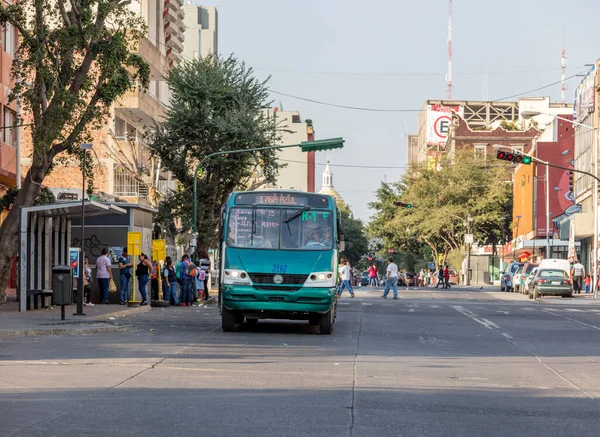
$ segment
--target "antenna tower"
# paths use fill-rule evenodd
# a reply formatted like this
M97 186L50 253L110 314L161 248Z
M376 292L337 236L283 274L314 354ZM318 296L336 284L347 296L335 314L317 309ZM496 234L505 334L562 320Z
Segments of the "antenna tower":
M562 77L561 96L561 101L564 105L565 101L565 93L568 88L568 85L565 78L566 78L566 74L567 62L566 52L564 44L564 36L563 38L563 42L561 60Z
M446 76L447 87L446 96L447 100L452 100L452 39L452 0L449 0L448 28L448 72Z

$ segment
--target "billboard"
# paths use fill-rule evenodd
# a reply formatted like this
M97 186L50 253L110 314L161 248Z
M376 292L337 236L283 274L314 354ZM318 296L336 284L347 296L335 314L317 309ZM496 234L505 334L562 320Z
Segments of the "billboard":
M589 114L594 111L595 95L594 83L595 81L596 71L594 67L585 77L576 89L574 107L574 120L583 121L587 116Z
M452 121L452 115L455 113L462 117L463 115L463 108L459 106L431 105L427 105L427 146L438 146L442 148L445 147Z
M550 229L546 232L546 211L545 176L547 167L539 164L536 183L537 198L536 207L536 236L545 237L547 233L551 238L559 234L560 222L581 210L575 203L573 191L571 189L569 177L569 171L551 167L549 169L549 197ZM573 144L573 137L569 135L567 129L571 127L568 122L560 122L559 127L559 142L540 142L537 146L537 157L544 161L551 162L569 168L573 168L574 159Z

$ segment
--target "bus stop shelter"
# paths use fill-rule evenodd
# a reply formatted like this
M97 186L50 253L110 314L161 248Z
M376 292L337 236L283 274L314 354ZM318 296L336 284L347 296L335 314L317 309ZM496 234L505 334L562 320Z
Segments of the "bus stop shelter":
M18 278L19 311L23 312L27 310L28 299L42 297L42 301L51 297L52 291L52 266L69 265L69 250L72 241L71 230L71 219L80 218L82 213L82 202L60 202L52 204L21 208L20 220ZM110 216L126 214L126 210L115 205L86 200L83 205L86 217Z

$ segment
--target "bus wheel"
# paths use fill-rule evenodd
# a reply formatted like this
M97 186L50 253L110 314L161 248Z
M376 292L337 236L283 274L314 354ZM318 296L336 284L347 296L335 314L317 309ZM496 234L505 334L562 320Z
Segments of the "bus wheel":
M320 333L328 335L332 333L333 327L333 312L331 309L326 313L321 315L320 321L319 325Z
M235 330L237 324L235 318L235 313L223 307L222 310L222 328L224 332L230 332Z
M321 315L310 315L308 321L309 321L309 325L314 326L316 326L320 324L321 319Z

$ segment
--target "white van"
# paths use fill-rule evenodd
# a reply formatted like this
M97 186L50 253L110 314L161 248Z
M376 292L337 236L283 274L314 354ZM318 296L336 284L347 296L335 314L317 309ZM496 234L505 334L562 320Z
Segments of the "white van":
M569 260L563 259L543 259L538 266L538 271L545 269L558 269L564 271L570 276L571 265Z

